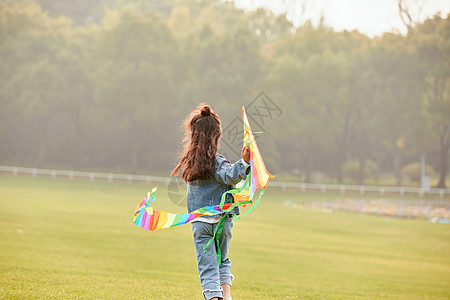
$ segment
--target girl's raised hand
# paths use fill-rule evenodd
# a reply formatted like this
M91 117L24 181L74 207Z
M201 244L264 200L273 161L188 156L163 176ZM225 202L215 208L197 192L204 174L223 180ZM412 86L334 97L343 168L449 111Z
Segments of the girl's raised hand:
M249 148L245 147L244 147L241 152L241 155L244 160L247 164L249 164L250 158L250 152Z

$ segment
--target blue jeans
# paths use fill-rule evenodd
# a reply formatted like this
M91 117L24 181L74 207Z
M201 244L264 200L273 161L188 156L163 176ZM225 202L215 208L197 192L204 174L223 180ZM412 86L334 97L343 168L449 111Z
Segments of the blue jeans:
M214 230L217 224L211 224L203 222L192 222L193 237L196 250L196 255L199 275L204 298L209 299L216 297L223 298L223 292L221 285L227 284L231 285L233 277L230 270L231 266L231 261L227 258L228 250L232 234L233 219L228 217L225 220L223 231L220 238L219 245L221 252L221 265L217 266L217 257L208 255L204 253L203 246L207 244L214 234ZM217 254L217 246L215 240L206 250L208 254Z

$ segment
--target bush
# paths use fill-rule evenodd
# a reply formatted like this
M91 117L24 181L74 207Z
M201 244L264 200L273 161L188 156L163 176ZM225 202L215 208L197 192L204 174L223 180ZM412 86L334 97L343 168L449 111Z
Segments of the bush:
M349 178L358 181L359 177L360 164L359 160L353 160L346 163L342 166L342 173L345 178ZM374 162L370 160L366 160L365 162L364 169L364 178L368 178L375 177L378 175L378 167L375 162Z
M412 181L419 182L420 182L420 178L421 164L420 162L416 162L407 165L403 167L402 171L402 175ZM425 175L430 176L434 176L435 172L432 166L426 164L425 171Z

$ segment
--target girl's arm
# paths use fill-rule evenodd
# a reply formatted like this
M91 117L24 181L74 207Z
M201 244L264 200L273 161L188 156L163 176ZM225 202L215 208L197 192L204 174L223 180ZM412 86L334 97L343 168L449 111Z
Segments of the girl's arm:
M216 180L227 185L233 185L239 182L243 179L246 179L246 168L249 165L245 166L244 165L241 159L232 165L223 155L216 155L215 172L215 176Z

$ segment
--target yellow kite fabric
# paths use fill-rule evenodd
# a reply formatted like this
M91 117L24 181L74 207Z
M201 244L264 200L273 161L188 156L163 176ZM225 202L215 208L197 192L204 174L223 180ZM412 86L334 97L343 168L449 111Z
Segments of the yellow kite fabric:
M254 196L257 189L261 189L263 193L263 191L266 187L270 178L274 178L267 170L255 140L255 138L250 126L244 107L242 107L243 121L243 146L249 148L250 152L250 166L251 170L249 175L250 179L247 183L243 181L243 182L237 185L243 187L240 191L234 194L235 201L238 202L249 201L247 200L253 201Z

